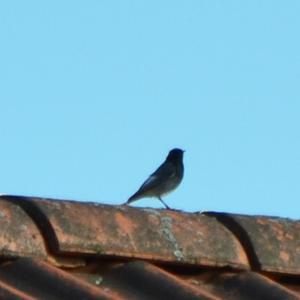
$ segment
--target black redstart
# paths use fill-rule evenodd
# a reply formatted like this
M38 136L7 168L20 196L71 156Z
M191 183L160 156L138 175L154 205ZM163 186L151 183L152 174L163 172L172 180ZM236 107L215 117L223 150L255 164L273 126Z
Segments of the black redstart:
M170 151L166 159L154 173L150 175L148 179L144 182L136 193L131 196L125 204L128 204L139 199L146 197L155 197L163 203L167 209L170 209L168 205L161 199L162 196L167 194L173 190L179 185L182 180L184 172L183 157L184 151L180 149L176 148Z

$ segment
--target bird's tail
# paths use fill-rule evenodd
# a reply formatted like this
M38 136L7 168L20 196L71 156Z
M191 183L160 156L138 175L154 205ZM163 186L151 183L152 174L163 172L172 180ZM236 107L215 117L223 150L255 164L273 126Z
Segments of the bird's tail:
M138 192L134 194L122 205L128 205L133 202L141 198L141 197Z

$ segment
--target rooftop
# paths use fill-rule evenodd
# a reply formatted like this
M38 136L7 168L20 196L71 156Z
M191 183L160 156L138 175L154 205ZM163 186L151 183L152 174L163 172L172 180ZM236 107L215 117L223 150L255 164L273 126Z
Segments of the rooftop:
M171 299L286 299L300 299L300 221L273 217L238 215L212 212L200 213L189 213L170 210L107 205L102 204L15 196L0 196L0 299Z

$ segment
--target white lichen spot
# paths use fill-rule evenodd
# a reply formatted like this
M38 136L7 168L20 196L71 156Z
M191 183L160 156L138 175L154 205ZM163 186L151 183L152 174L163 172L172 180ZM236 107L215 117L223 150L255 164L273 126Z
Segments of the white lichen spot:
M160 216L160 212L154 209L148 208L143 208L142 211L146 211L144 212L150 213L156 216Z
M184 260L184 256L181 250L176 250L175 249L174 254L176 257L178 261L180 261Z
M103 278L99 276L95 281L96 286L97 285L100 285L103 280Z
M180 247L174 234L173 235L172 226L172 218L168 216L165 216L161 218L161 224L162 228L159 231L164 238L170 242L174 249L173 255L174 254L178 261L180 261L184 260L184 256Z
M23 231L27 231L27 225L22 224L20 227L21 230Z

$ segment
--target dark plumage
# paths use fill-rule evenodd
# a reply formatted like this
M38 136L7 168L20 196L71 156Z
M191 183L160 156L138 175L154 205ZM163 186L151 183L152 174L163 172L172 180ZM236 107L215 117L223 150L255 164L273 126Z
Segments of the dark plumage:
M160 198L167 194L175 189L179 185L182 180L184 172L183 159L183 155L184 151L180 149L176 148L170 151L166 159L158 169L152 174L149 177L142 185L136 193L131 196L125 204L128 204L139 199L146 197L155 197L159 199L165 206L165 207L169 209L168 205Z

